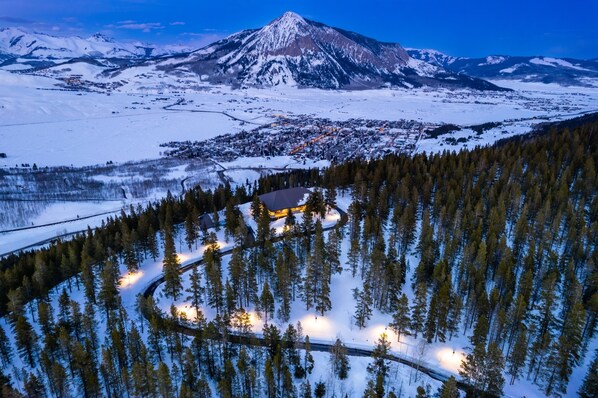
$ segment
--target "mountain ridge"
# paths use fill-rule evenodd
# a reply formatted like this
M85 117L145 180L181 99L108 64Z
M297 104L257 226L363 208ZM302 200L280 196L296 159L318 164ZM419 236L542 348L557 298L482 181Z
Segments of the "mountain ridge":
M175 63L167 61L162 65L158 64L157 68L168 73L193 73L207 76L211 82L240 86L247 85L261 86L292 85L300 87L315 87L325 89L347 89L376 88L384 86L395 86L408 88L428 86L435 87L471 88L485 90L498 90L502 89L486 81L454 73L443 68L412 59L399 43L384 43L359 34L306 19L292 12L288 12L261 28L244 30L189 54L187 58Z
M96 33L86 38L75 36L57 36L41 33L31 33L21 28L0 28L0 68L14 72L33 73L57 66L82 62L96 65L105 71L93 77L110 79L118 77L132 67L148 68L175 78L179 76L215 84L226 84L234 87L255 86L264 87L282 85L328 89L371 89L383 87L422 87L465 88L483 90L502 90L487 80L518 80L526 82L557 83L563 85L592 86L598 77L598 59L584 60L538 56L527 57L502 55L474 58L451 56L433 49L404 48L398 43L383 42L360 34L307 19L293 12L287 12L260 28L243 30L198 49L193 49L182 46L159 46L138 42L120 42L101 33Z
M131 42L121 42L98 32L86 38L78 36L58 36L36 32L29 32L19 27L0 28L0 52L4 59L14 59L21 58L38 61L56 61L77 58L106 58L143 59L151 57L170 55L188 50L181 46L159 46L137 41Z
M492 55L477 58L463 57L454 57L436 50L408 48L407 51L411 57L417 59L440 66L457 73L462 73L479 78L495 80L501 79L518 80L526 82L555 83L563 85L582 86L591 86L586 79L598 79L598 63L593 59L584 60L571 58L560 58L537 55L533 56Z

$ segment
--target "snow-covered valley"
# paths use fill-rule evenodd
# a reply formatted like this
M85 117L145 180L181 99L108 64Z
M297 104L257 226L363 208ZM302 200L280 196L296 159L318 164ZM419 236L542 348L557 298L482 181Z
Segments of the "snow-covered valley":
M137 76L133 67L131 79L112 89L77 89L63 84L64 73L29 75L0 71L0 154L1 209L10 214L0 219L0 255L46 246L59 235L66 240L73 234L103 225L107 217L114 217L170 195L181 197L196 185L207 191L228 182L232 189L252 186L260 177L290 170L327 167L332 163L324 157L311 158L309 151L222 159L211 153L189 159L165 156L165 143L192 141L218 143L225 134L232 143L239 134L251 135L254 128L261 127L262 138L295 131L302 133L316 126L317 141L308 135L307 148L333 139L339 124L359 123L361 134L342 136L348 141L334 142L333 150L356 140L360 159L387 145L390 153L436 153L489 145L501 139L528 133L539 122L567 119L598 111L598 89L495 80L495 84L514 90L500 92L465 90L384 88L379 90L343 91L288 87L235 89L211 84L190 77L181 80L145 69ZM463 325L456 336L446 342L423 343L423 337L401 336L400 341L388 327L393 317L375 309L366 327L359 329L354 322L356 302L351 289L362 287L363 280L346 269L331 276L331 311L323 316L305 308L301 300L293 300L289 321L271 321L282 329L300 321L304 332L315 342L333 343L339 336L348 347L371 348L382 333L388 334L393 354L421 362L444 375L457 375L462 360L469 351L471 329ZM310 382L325 381L329 391L334 390L356 397L363 396L369 358L351 357L351 377L343 382L336 379L329 365L329 353L313 352L316 363ZM128 273L122 260L119 264L119 292L130 320L137 319L136 297L163 272L163 261L146 258L135 273ZM392 386L406 396L415 396L417 386L428 384L434 393L442 383L405 366L394 364L390 372L398 383ZM200 245L191 250L186 249L181 225L174 240L183 267L203 257L205 247ZM506 396L543 396L543 390L524 377L503 389ZM160 288L155 295L158 307L167 315L172 305L189 318L193 317L188 299L169 300ZM69 280L50 292L50 300L56 307L63 288L69 285L69 298L85 306L84 286ZM579 389L592 359L590 353L573 370L566 395L572 395ZM7 368L22 387L24 359L17 358ZM249 307L253 332L260 337L264 320L257 318L258 308ZM95 70L82 65L77 71L87 81L102 81ZM411 246L407 281L411 281L420 258ZM388 129L384 124L401 121L414 122L417 128ZM221 251L233 247L221 230L216 233ZM347 194L339 191L339 208L347 212L351 200ZM341 264L348 264L349 239L342 239ZM245 203L239 207L247 224L257 229ZM456 127L434 137L427 133L447 124ZM215 310L206 305L203 311L208 320L215 320ZM410 302L416 297L408 282L403 289ZM224 279L228 276L229 255L222 258ZM37 309L29 303L26 313L31 322ZM150 332L139 322L143 339L147 341ZM190 287L189 272L182 275L184 288ZM13 328L5 317L0 324L7 331ZM280 221L272 226L278 234L283 228ZM51 190L48 181L64 182ZM331 226L338 220L332 215L325 226ZM486 124L491 126L479 132L474 127ZM309 119L309 126L293 124ZM264 142L255 142L259 153ZM105 322L105 318L98 314L97 323ZM24 198L28 205L14 204ZM594 336L589 351L597 344Z

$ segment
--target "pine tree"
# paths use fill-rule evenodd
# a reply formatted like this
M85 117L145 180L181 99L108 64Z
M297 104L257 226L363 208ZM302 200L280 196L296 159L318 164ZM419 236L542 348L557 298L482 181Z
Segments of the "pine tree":
M517 339L508 359L508 373L511 377L510 384L514 384L514 381L520 377L524 368L527 355L528 347L528 336L525 327L520 327Z
M93 359L91 355L91 350L88 343L84 346L78 342L74 342L72 350L72 367L74 372L79 380L82 391L85 398L98 396L100 391L100 387L97 370Z
M235 293L237 304L240 307L244 305L243 298L243 282L245 277L246 269L245 260L242 248L236 245L233 249L231 257L228 265L230 281Z
M241 377L241 395L249 397L252 396L252 392L254 387L255 380L252 380L251 375L255 370L250 362L251 360L247 351L245 347L241 347L238 358L237 363L237 367L238 373Z
M292 298L291 283L291 277L289 268L284 260L284 251L279 251L275 264L275 270L277 278L276 288L277 296L280 302L280 306L278 312L278 316L281 321L286 322L289 320L290 315Z
M215 226L215 230L218 231L220 231L220 216L218 211L214 205L212 216L212 219Z
M551 376L548 377L548 383L547 390L551 383L553 376L555 380L557 391L565 394L573 368L579 364L581 357L583 328L585 323L586 312L581 302L574 302L570 307L568 313L563 320L563 325L562 332L558 340L558 346L555 347L556 351L556 365L550 372ZM552 376L553 371L555 375Z
M438 391L438 398L459 398L459 391L457 386L457 382L454 376L452 376L444 382L441 387Z
M450 303L447 322L447 330L449 331L449 335L448 339L451 340L453 336L459 332L459 328L461 320L462 305L462 300L459 294L456 293L451 295Z
M194 308L197 315L196 318L197 323L200 319L201 306L203 302L204 289L201 283L201 275L199 271L199 267L197 261L193 265L190 276L189 275L190 285L186 292L190 294L185 299L189 301L193 309Z
M433 338L437 335L437 322L439 317L438 302L437 294L433 294L429 304L428 314L425 325L424 336L428 343L432 343Z
M319 214L322 218L325 216L326 210L324 199L322 193L319 189L315 189L309 196L306 203L306 212L315 213Z
M237 228L239 224L238 210L235 206L232 199L227 202L225 209L225 235L228 240L229 235L230 236L234 235Z
M372 299L369 284L368 282L365 282L363 290L355 289L354 292L354 297L356 301L356 308L354 317L356 326L357 326L361 329L365 327L372 314Z
M332 208L336 207L336 200L337 196L335 187L330 187L325 190L325 195L324 202L329 212Z
M167 296L173 300L177 300L182 289L182 284L180 272L179 270L180 262L177 255L171 225L166 225L164 233L164 256L163 265L165 285L164 289Z
M389 326L397 335L397 341L401 341L400 340L401 335L406 336L410 335L409 331L410 329L411 323L409 315L409 305L407 296L403 293L400 297L396 302L395 310L393 314L392 321Z
M473 349L462 362L459 372L464 381L473 387L474 393L485 392L494 396L501 396L504 383L504 378L502 374L504 367L504 360L502 352L496 342L491 342L486 351L486 343L488 331L488 323L486 317L482 315L478 319L474 328L473 334L470 338Z
M132 364L131 373L132 385L134 394L138 396L157 396L156 385L156 377L154 367L149 363L146 364L138 362Z
M373 362L368 365L367 370L373 379L375 386L376 395L379 397L384 397L385 393L385 385L390 367L389 361L387 358L389 354L391 346L386 334L383 332L377 341L376 346L372 352Z
M112 315L116 312L121 303L121 298L118 289L120 272L119 271L118 266L114 259L109 259L105 263L100 275L101 285L98 295L98 300L101 307L105 313L109 323Z
M376 387L374 381L372 380L368 380L368 382L364 391L363 398L379 398L379 396L376 391Z
M342 273L343 269L340 261L341 249L341 244L343 236L342 232L339 228L335 228L330 232L325 252L325 257L328 264L327 268L330 269L330 275L334 273Z
M411 329L415 338L417 338L418 334L423 330L424 326L424 317L427 311L427 288L425 284L421 283L416 285L415 290L415 295L413 304L411 308Z
M323 276L320 282L320 288L316 300L315 310L324 316L325 312L331 310L332 306L332 303L330 299L330 283L326 277L327 276ZM325 265L323 273L325 274L329 273L328 269Z
M198 223L199 223L197 214L193 211L190 211L186 216L184 225L185 231L185 242L189 250L191 251L193 246L199 238Z
M137 272L139 268L139 261L134 245L134 241L131 232L127 224L124 220L121 224L121 243L123 250L123 259L128 271L131 273Z
M301 231L303 242L302 248L308 253L311 251L312 238L312 234L314 230L314 226L313 215L311 212L306 210L303 214L302 218Z
M538 305L534 306L537 310L537 314L532 318L536 333L530 350L529 369L530 374L535 371L534 382L536 382L546 358L550 352L554 336L554 330L556 326L555 311L556 303L556 286L557 270L552 270L543 278L540 294L540 301Z
M357 270L360 264L361 254L361 248L360 243L358 238L352 238L350 241L350 246L349 251L347 256L348 260L348 265L351 269L352 277L355 277L357 273Z
M588 369L582 385L578 393L581 398L590 398L598 396L598 350L595 350L594 354L594 358L591 363Z
M86 241L82 252L80 265L81 269L81 278L83 282L84 288L85 297L91 302L95 303L96 299L96 294L95 277L92 266L92 260L91 256L87 253L90 249L84 249L88 246Z
M31 367L35 367L36 361L35 359L37 351L37 336L28 320L22 315L17 315L14 325L14 329L16 346L28 365Z
M266 326L268 323L268 319L273 319L275 307L274 302L274 298L270 290L267 280L264 284L260 298L260 308L262 313L265 320L264 323Z
M27 397L43 397L45 394L45 390L44 385L40 379L33 373L29 373L24 383L24 389Z
M147 247L148 245L148 250L153 261L157 260L159 255L157 235L153 227L150 225L148 229L148 240Z
M9 341L7 337L4 329L0 325L0 363L5 366L9 365L12 353L12 349Z
M311 386L308 380L305 381L300 384L300 389L299 398L312 398Z
M304 352L303 368L305 372L306 379L308 375L310 375L313 370L314 366L314 361L313 357L311 353L311 346L309 336L305 336L304 343Z
M267 397L270 398L275 398L277 394L277 388L272 361L270 358L267 358L265 364L265 371L264 369Z
M252 218L257 222L260 218L262 210L262 204L257 194L257 193L253 195L252 201L250 207ZM266 211L265 208L264 211Z
M347 379L350 368L349 361L347 355L348 350L341 340L338 337L334 345L330 348L332 369L335 375L341 380Z
M331 273L330 264L326 259L326 252L323 233L322 222L318 219L315 225L315 230L313 244L313 253L308 259L308 264L304 286L304 293L306 304L313 302L316 310L322 315L331 308L330 293L330 283Z
M223 295L225 287L222 278L222 272L221 257L219 247L215 233L211 233L206 242L207 247L204 253L204 260L206 275L207 276L206 283L208 299L208 304L216 309L217 313L221 314L224 308L224 299Z
M472 352L468 353L462 362L459 370L459 374L462 378L464 382L472 386L475 392L484 391L484 369L486 357L486 352L485 347L482 343L478 345L474 346Z
M324 382L320 381L318 382L316 382L314 389L314 397L317 398L323 398L326 394L326 385Z
M484 387L482 389L493 396L502 396L504 383L505 381L503 375L504 361L502 352L496 342L491 342L488 347L483 369L484 375Z
M157 373L157 390L162 398L175 398L174 390L168 366L164 363L160 362L158 366Z
M313 257L309 255L307 262L305 279L303 281L302 294L307 310L311 309L315 304L317 302L318 284L321 272L321 268L315 262Z
M430 396L426 390L423 386L418 386L416 390L416 398L430 398Z

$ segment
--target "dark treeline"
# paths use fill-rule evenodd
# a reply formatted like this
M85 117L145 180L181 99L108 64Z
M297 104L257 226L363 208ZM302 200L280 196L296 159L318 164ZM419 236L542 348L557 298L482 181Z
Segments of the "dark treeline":
M390 157L380 161L348 163L329 169L324 178L341 186L352 186L350 263L354 267L360 265L365 284L359 294L356 318L360 327L367 320L371 305L394 314L391 326L399 333L422 334L428 342L449 340L460 330L472 329L471 350L462 369L462 376L477 388L498 394L502 391L501 372L504 368L511 381L524 376L543 388L547 395L564 393L573 368L584 358L587 345L595 334L598 308L598 205L596 169L598 165L598 124L592 123L573 130L552 131L524 140L511 140L497 146L457 153L444 153L432 156ZM410 314L401 292L404 257L415 253L418 259L411 282L415 296Z
M444 342L463 332L470 336L470 349L461 371L461 377L477 390L500 396L507 374L509 382L524 377L539 385L548 396L565 393L573 368L581 363L596 329L598 308L598 178L598 123L589 123L573 130L552 130L523 141L513 140L467 152L391 157L373 161L355 160L323 170L296 171L265 177L257 183L237 187L221 186L212 192L193 189L180 198L170 196L145 208L135 208L68 242L58 242L47 249L13 255L0 260L0 298L0 311L9 316L23 361L34 369L38 364L43 371L24 374L21 382L33 391L46 381L53 396L64 396L69 386L59 384L68 378L87 396L176 396L173 386L181 385L178 396L210 396L209 380L216 382L220 396L312 397L325 395L325 385L311 386L305 380L297 392L292 378L303 379L313 368L308 350L300 356L293 344L304 339L299 325L282 332L272 325L264 327L264 337L270 342L264 351L245 349L208 338L233 330L246 334L248 318L242 307L253 304L265 319L288 321L291 301L299 299L322 315L331 310L330 281L333 274L347 270L364 281L356 292L355 325L366 326L374 308L393 316L389 325L397 334ZM165 295L176 299L182 295L174 235L179 227L189 248L199 239L199 215L225 209L225 231L236 240L226 280L222 280L222 266L214 234L203 234L205 268L192 270L190 300L197 309L204 299L219 315L212 323L198 318L199 333L188 347L174 325L181 319L175 308L167 318L160 315L151 297L138 303L151 318L134 325L123 310L116 287L119 261L135 272L145 258L159 258L158 234L164 243ZM276 241L270 228L270 218L256 199L256 194L294 186L325 186L325 193L316 191L302 220L287 215L288 234ZM313 215L334 204L337 191L352 193L348 228L325 234ZM388 363L383 359L390 345L381 337L370 371L366 397L392 397L396 392L387 389ZM254 247L246 252L241 249L247 233L235 206L250 201L257 228ZM24 303L35 301L38 309L30 317L42 326L44 350L35 350L37 337L24 311ZM337 377L346 379L348 370L342 342L338 342L334 353ZM95 310L101 311L107 321L106 341L100 348L94 325ZM69 281L60 297L56 320L46 297L62 281ZM67 296L72 284L83 285L86 300L85 309ZM340 246L344 237L350 241L346 264L340 264ZM581 395L595 396L591 368ZM403 290L408 282L415 295L410 303ZM454 386L447 384L443 391L454 395ZM148 342L139 341L147 326ZM254 381L263 377L265 392Z

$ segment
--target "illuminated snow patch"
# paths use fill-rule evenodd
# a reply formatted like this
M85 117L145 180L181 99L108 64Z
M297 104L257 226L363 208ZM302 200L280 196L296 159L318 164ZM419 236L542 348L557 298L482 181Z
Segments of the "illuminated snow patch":
M448 347L439 349L436 353L436 357L442 367L443 368L451 371L457 373L461 366L461 362L465 359L465 355L463 351L457 351L451 348Z
M138 272L130 273L130 272L124 275L120 280L120 284L121 288L128 288L134 286L139 280L143 275L143 271L136 271Z

